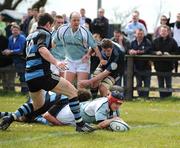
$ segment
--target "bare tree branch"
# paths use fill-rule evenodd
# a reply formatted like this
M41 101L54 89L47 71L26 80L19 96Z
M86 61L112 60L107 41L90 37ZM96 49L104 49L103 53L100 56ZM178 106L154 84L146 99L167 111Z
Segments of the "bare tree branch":
M17 9L15 8L24 0L17 0L13 6L12 7L13 10Z
M3 0L5 1L1 4L0 5L0 11L4 10L5 9L11 9L13 1L14 0Z
M39 9L41 7L45 6L45 5L47 2L47 0L39 0L34 4L33 4L32 8L38 8Z

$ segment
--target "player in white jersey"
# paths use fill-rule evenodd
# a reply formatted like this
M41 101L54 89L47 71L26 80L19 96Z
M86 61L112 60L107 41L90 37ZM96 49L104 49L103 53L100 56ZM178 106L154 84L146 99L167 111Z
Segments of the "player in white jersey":
M108 127L111 122L116 119L119 119L119 110L120 106L123 102L123 98L124 99L122 94L116 91L113 91L109 96L105 97L98 98L92 101L90 101L82 102L80 105L81 114L84 121L88 123L92 123L97 124L97 127L100 128L104 128ZM68 105L62 108L60 104L59 104L50 109L49 111L44 114L44 117L50 122L56 125L64 125L68 124L75 125L75 122L73 118L73 115Z

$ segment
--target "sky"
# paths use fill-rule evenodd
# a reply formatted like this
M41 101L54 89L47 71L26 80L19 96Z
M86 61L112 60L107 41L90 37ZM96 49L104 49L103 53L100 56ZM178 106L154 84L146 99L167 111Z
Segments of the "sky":
M102 6L105 10L105 15L110 21L110 23L120 23L115 17L114 13L116 12L121 14L125 14L126 13L134 8L136 8L140 13L140 18L144 19L146 21L148 28L148 32L153 32L155 27L159 24L159 18L157 21L157 17L160 12L160 4L162 7L162 14L166 14L164 15L168 16L170 11L171 13L171 22L175 21L176 15L179 11L180 13L180 8L178 2L180 0L102 0ZM97 13L97 0L48 0L47 4L46 4L45 8L47 12L52 12L50 11L54 10L59 14L63 14L63 13L67 14L67 17L73 11L79 11L81 7L86 9L86 16L91 18L92 19L96 17ZM24 3L23 3L19 6L17 10L21 12L26 12L26 9L31 6L31 4L36 0L24 0ZM125 17L126 21L128 21L132 18L126 18Z

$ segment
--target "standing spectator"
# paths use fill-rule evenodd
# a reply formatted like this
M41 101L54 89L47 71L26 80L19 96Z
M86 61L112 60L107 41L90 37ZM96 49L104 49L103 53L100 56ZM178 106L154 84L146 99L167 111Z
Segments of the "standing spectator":
M6 36L6 30L5 32L6 24L3 20L3 17L0 13L0 30L2 35L5 36Z
M178 45L178 49L179 49L178 51L180 51L180 17L180 13L178 13L177 16L176 22L175 23L171 23L170 26L171 28L172 26L172 31L173 37L176 41ZM178 62L179 61L175 62L175 72L178 72Z
M95 53L95 51L91 56L90 61L91 65L90 66L90 74L93 74L100 62L99 58L98 57ZM96 33L92 35L94 36L93 37L97 43L98 48L101 53L101 51L102 49L100 45L101 45L102 38L100 34Z
M26 19L24 21L22 27L22 32L27 36L29 32L28 33L29 30L29 26L30 22L33 17L32 9L30 8L28 8Z
M58 34L59 42L61 42L63 45L65 51L66 59L69 70L66 70L65 74L65 78L72 83L75 79L77 76L77 82L79 82L81 80L88 79L89 74L90 70L90 62L89 64L90 52L89 47L93 48L95 51L100 60L101 60L101 55L98 49L97 45L88 29L87 29L81 25L80 24L80 14L77 12L72 12L70 16L70 23L68 24L66 24L59 28L57 34Z
M169 19L164 15L162 15L160 19L160 26L158 26L155 30L154 35L154 39L158 38L160 35L160 31L159 31L162 25L167 25L168 27L169 23L169 20L171 19ZM169 29L169 31L170 31L170 30ZM170 34L169 33L169 35L170 35Z
M89 80L83 80L79 83L80 87L85 87L89 86L93 89L93 93L97 92L99 91L101 96L106 96L109 94L111 86L112 87L115 83L117 79L118 81L119 75L119 71L123 72L124 70L124 55L120 48L110 40L108 39L103 39L101 44L102 52L101 51L103 59L106 61L104 64L100 64L96 69L94 73L94 77Z
M135 31L138 29L142 29L144 31L145 37L147 35L147 31L145 27L142 23L138 22L139 21L138 14L137 13L133 13L132 15L132 19L131 22L126 25L125 29L125 33L126 33L129 40L131 43L134 39L135 41Z
M21 85L21 92L23 93L27 93L28 91L27 84L26 86L25 79L25 60L23 56L25 47L26 38L22 35L20 33L20 26L16 25L13 25L12 28L12 36L9 37L8 48L9 49L4 50L3 53L4 55L9 56L13 56L13 62L15 66L16 70L16 71L18 74L20 78L19 81L20 79Z
M2 81L3 90L8 91L14 91L15 89L14 83L15 79L15 72L11 71L12 69L13 71L12 61L12 57L8 56L4 56L2 53L6 48L7 50L8 44L8 39L3 35L3 31L1 29L0 32L0 68L2 68L5 70L0 73L0 78ZM10 71L7 71L8 70Z
M45 8L44 7L40 7L39 10L39 14L44 14L45 12Z
M115 30L113 34L115 35L110 39L113 41L119 44L125 53L130 49L130 44L129 40L125 37L124 37L123 33L119 30Z
M107 38L108 36L109 22L109 20L104 16L105 10L103 8L99 8L98 13L98 17L94 19L92 23L92 27L93 33L97 33L101 34L102 38Z
M67 14L62 14L62 15L64 19L64 24L69 23L69 18L65 15Z
M80 11L80 16L81 14L80 21L80 25L82 25L86 27L91 31L93 31L91 29L92 27L91 26L92 22L90 18L86 17L85 14L86 12L84 8L81 8Z
M80 11L80 16L81 14L80 21L80 25L84 25L85 23L86 16L85 15L86 12L84 8L81 8Z
M65 52L63 46L63 44L62 43L57 40L59 40L57 36L57 32L58 28L64 24L64 20L62 16L61 15L57 15L55 18L55 20L52 33L52 45L51 54L57 59L61 61L65 60ZM64 72L59 70L56 66L51 64L51 68L52 72L60 76L64 76Z
M138 18L138 22L142 23L145 27L147 31L147 26L145 21L142 19L140 19L140 15L139 11L135 10L134 12L137 16Z
M120 30L116 30L113 32L114 36L110 39L119 45L121 50L126 54L127 52L130 48L130 43L129 41L123 34ZM123 86L125 86L126 80L125 74L126 68L128 66L124 66L124 73L122 74L120 74L120 78L116 83L116 85ZM126 65L126 60L125 63Z
M33 11L33 17L30 22L29 24L29 28L27 29L29 29L29 33L31 33L36 30L37 26L37 24L39 12L37 8L33 8L32 13Z
M171 37L169 35L169 27L165 25L162 25L159 30L159 33L160 37L156 38L153 42L153 46L154 54L161 56L162 55L170 55L177 52L178 48L176 41ZM171 60L166 60L161 61L156 61L154 62L155 70L158 72L167 72L171 73L174 67L174 62ZM157 77L158 79L159 88L172 88L172 76L170 75L166 76L162 76L160 75ZM160 90L160 97L167 97L172 96L172 92L161 92ZM166 82L166 87L165 85Z
M56 11L51 11L51 16L55 19L56 19L56 15L57 15Z
M144 31L141 29L137 29L135 34L136 38L135 40L131 42L131 47L129 51L127 52L131 55L137 55L150 54L152 51L152 45L150 41L144 36ZM137 88L143 86L143 82L144 83L144 87L150 88L150 76L151 68L150 61L146 60L135 60L134 63L134 69L137 82ZM148 97L149 95L149 91L138 91L139 98L140 97ZM146 74L147 75L142 75L142 73Z

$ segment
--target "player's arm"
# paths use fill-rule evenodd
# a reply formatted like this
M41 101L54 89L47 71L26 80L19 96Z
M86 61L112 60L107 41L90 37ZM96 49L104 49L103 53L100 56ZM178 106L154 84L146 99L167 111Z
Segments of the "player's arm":
M41 34L39 37L38 42L37 40L38 49L39 53L44 59L52 64L53 64L59 68L63 70L66 70L66 66L65 63L59 61L55 58L53 56L48 49L47 44L46 46L46 41L47 35L45 34Z
M43 117L54 125L63 125L63 123L62 123L53 116L48 112L46 112L43 116Z
M79 87L83 87L81 88L91 86L92 87L96 86L97 82L98 83L110 74L110 72L106 70L103 71L103 72L92 78L88 80L83 80L78 83Z
M108 127L113 120L118 119L120 118L118 117L112 117L114 118L103 120L105 121L100 121L97 126L97 127L101 129L106 128Z

